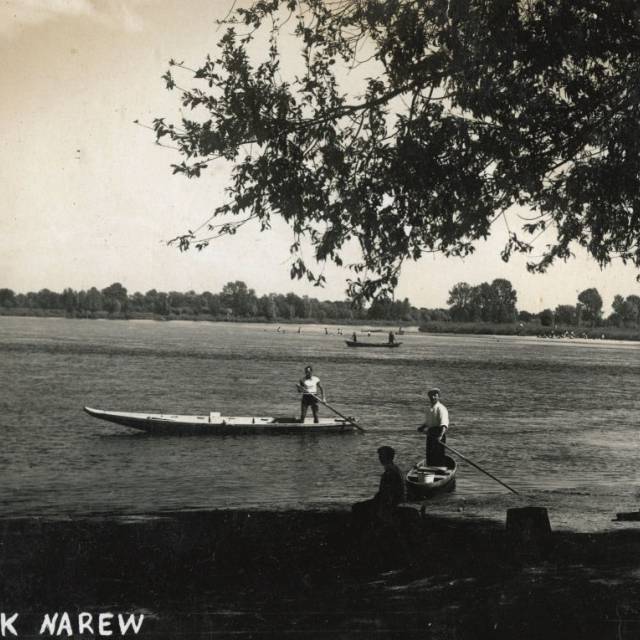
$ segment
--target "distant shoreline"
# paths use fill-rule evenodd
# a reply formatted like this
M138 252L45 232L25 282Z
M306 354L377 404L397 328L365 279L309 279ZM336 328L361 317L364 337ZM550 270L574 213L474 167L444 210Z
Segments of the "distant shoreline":
M87 313L68 314L64 310L44 309L14 309L0 308L0 316L15 317L57 318L96 320L151 320L161 322L182 321L205 322L224 322L234 324L259 324L304 326L309 325L323 325L336 327L349 326L379 327L404 329L417 326L416 321L410 321L337 318L328 319L308 318L286 318L269 319L263 316L246 317L225 315L217 316L209 314L174 314L166 315L144 312L126 312L110 313L103 311Z
M410 327L416 327L415 321L356 319L320 319L316 318L294 319L255 317L215 316L208 314L171 314L166 316L147 312L108 313L103 311L69 315L63 310L41 309L14 309L0 308L0 316L13 317L59 318L95 320L151 320L161 322L181 321L204 322L216 322L297 326L302 327L306 325L325 325L329 327L380 327L379 331L388 330L391 326L401 332L405 331ZM553 327L543 326L538 322L489 323L475 322L435 321L421 324L418 328L420 333L437 334L504 336L527 336L548 339L565 339L612 340L640 342L640 329L632 327L599 326L594 327L558 326Z

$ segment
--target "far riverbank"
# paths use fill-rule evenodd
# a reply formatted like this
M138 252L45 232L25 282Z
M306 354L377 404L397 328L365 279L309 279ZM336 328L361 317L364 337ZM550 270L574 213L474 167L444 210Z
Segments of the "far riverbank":
M63 310L49 309L0 308L0 316L16 317L65 318L95 320L148 320L162 322L179 321L202 322L221 322L251 324L272 324L275 330L282 325L300 327L311 325L319 325L336 330L343 327L354 328L372 332L393 330L401 335L403 332L441 334L508 336L528 336L553 339L557 338L572 339L640 341L640 327L618 327L612 326L580 327L569 325L543 326L538 321L525 323L521 322L503 323L437 321L424 323L417 327L415 321L347 319L322 319L314 318L274 319L258 316L254 317L216 316L208 314L179 314L161 315L152 313L132 312L108 313L104 311L70 314Z
M580 327L568 325L543 326L538 322L523 323L519 322L512 323L450 322L432 322L420 325L419 331L424 333L443 334L531 336L548 339L574 339L609 340L640 341L640 330L636 327L620 327L610 326Z

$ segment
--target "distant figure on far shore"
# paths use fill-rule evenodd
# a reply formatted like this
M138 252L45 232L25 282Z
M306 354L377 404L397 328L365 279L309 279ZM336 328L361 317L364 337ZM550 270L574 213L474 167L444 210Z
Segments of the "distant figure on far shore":
M393 332L394 331L390 331L388 335L388 340L389 344L394 344L395 342L395 336Z
M352 335L352 340L353 342L357 342L357 333L354 331Z

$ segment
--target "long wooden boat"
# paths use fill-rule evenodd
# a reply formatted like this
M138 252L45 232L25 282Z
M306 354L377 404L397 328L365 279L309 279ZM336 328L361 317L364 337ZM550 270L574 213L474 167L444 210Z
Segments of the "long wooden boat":
M239 417L223 416L217 412L212 412L207 415L189 415L155 414L105 411L84 406L85 412L96 418L124 426L156 434L195 435L206 435L282 434L333 433L343 433L352 432L356 428L348 420L341 418L321 418L317 424L311 419L307 418L304 423L292 417Z
M450 492L455 488L455 484L457 469L457 463L451 456L445 456L446 467L430 467L426 465L426 461L422 460L409 470L405 477L408 497L409 499L418 500L424 499L440 493Z
M346 340L347 346L352 347L367 347L390 348L396 348L400 346L403 342L373 342Z

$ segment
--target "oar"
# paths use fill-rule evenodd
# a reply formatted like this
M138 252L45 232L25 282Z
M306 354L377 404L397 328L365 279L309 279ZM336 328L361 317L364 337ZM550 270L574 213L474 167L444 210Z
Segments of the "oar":
M497 482L505 487L514 494L519 495L519 492L514 489L480 466L468 458L452 447L442 442L441 443L444 448L450 451L476 468L490 477Z
M357 428L361 432L365 432L365 429L356 423L353 419L346 416L341 413L336 409L322 399L316 395L311 393L307 393L310 395L339 416Z

